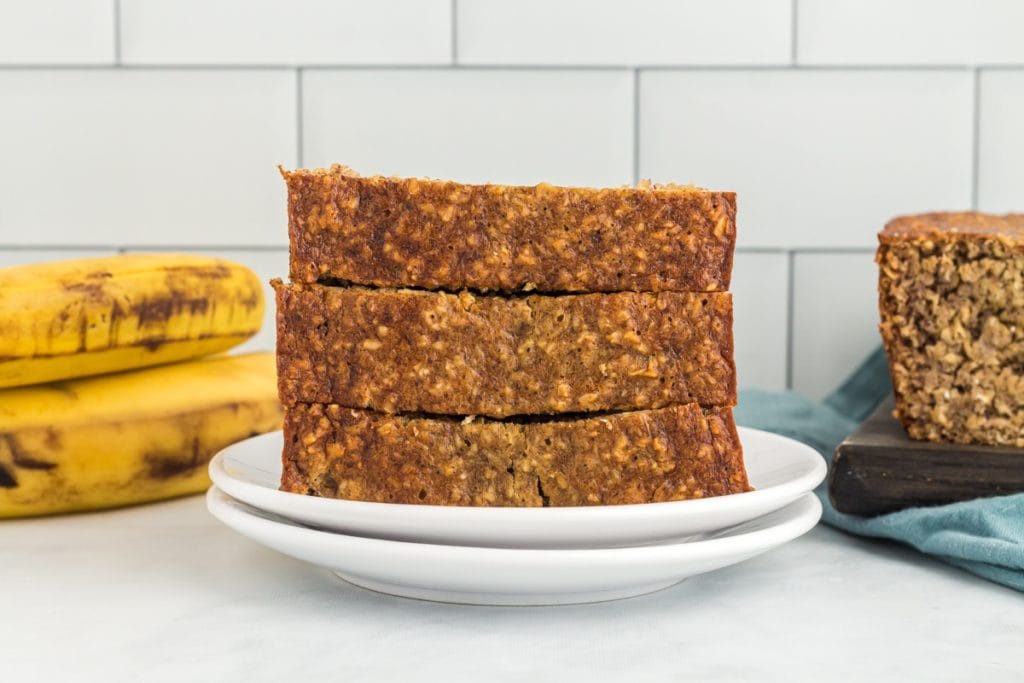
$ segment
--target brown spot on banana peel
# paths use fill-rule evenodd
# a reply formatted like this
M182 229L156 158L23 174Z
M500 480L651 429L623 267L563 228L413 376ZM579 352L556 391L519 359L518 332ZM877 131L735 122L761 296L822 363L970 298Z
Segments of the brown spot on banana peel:
M228 444L203 444L198 436L194 436L190 441L190 446L187 453L179 452L153 452L145 455L143 459L146 465L145 473L149 478L157 480L165 480L180 476L188 476L207 465L215 452ZM221 408L228 408L237 413L244 404L236 401L225 404ZM255 436L266 432L249 429L249 436ZM239 435L232 441L246 437ZM283 412L278 406L277 413Z
M181 454L154 453L143 456L147 466L147 474L151 479L164 480L184 475L190 474L207 463L212 453L205 453L201 447L199 437L192 437L189 455L183 458Z
M140 302L132 306L132 312L137 316L140 327L152 322L163 322L169 320L175 315L187 309L190 315L195 315L205 313L211 304L207 297L190 297L176 291L172 291L166 295Z
M164 267L167 288L164 292L140 301L123 300L108 288L107 281L113 277L112 273L105 271L94 272L75 282L61 281L60 285L65 291L76 295L75 300L67 304L54 321L50 334L56 337L75 325L78 341L76 353L88 352L88 332L99 323L107 328L108 348L121 347L115 342L118 337L118 329L123 321L133 319L138 328L164 323L183 313L193 316L206 315L217 306L217 287L211 281L232 278L233 270L224 264L207 267ZM235 292L231 304L249 312L261 305L262 298L259 289L246 288ZM127 346L140 346L154 352L169 342L182 340L170 339L163 333ZM207 279L207 287L200 286L198 293L193 284L182 285L185 278ZM105 311L99 314L99 320L88 311L108 307L109 312ZM0 362L22 360L18 357L0 358ZM246 336L254 334L256 330L237 332ZM219 336L212 334L205 334L198 339ZM48 357L52 354L36 354L35 357Z
M180 273L184 273L189 276L202 278L215 279L225 279L231 277L231 269L225 265L198 266L187 265L183 266L165 265L160 268L169 275L176 275Z
M144 459L147 467L146 473L149 478L156 480L166 480L188 474L196 470L196 463L192 460L171 455L157 454L147 454Z
M82 315L79 321L79 339L78 352L84 352L87 348L87 339L89 324L88 316Z
M248 297L239 301L239 305L243 307L246 311L250 311L259 306L261 302L259 298L255 296L251 296L253 297Z
M191 315L203 314L209 309L211 302L207 296L188 296L179 288L182 275L208 279L225 279L231 277L231 270L226 266L213 266L204 268L184 267L170 267L164 269L167 276L167 293L131 305L128 311L123 310L116 298L106 291L104 281L95 281L113 276L109 273L93 273L86 276L85 280L62 284L63 290L79 294L86 302L95 303L109 300L112 307L110 318L110 326L114 328L122 317L136 316L140 327L148 323L167 321L177 314L187 309ZM86 315L81 317L82 337L88 323ZM247 306L248 299L241 303Z
M139 345L145 348L151 352L154 352L161 348L169 340L164 336L160 336L141 341Z
M18 484L16 479L13 474L0 462L0 488L16 488Z
M47 448L53 451L59 450L61 447L61 441L60 434L54 427L48 427L45 431L45 444ZM72 396L75 395L71 391Z
M61 284L64 290L68 292L73 292L80 295L85 299L89 301L100 301L108 298L104 290L104 286L102 283L85 281L76 281L74 282L62 282Z
M57 467L56 463L50 462L28 457L14 459L14 464L18 467L23 469L40 470L51 470Z
M13 465L18 468L34 470L51 470L57 467L56 463L51 462L40 459L31 455L25 450L16 436L10 433L0 434L0 441L6 444ZM47 431L47 443L50 443L50 430ZM56 432L53 437L57 438Z

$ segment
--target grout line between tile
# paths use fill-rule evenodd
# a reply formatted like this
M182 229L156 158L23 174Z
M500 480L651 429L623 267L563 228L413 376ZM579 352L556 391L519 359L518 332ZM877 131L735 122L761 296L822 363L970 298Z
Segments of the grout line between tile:
M295 156L297 167L301 168L304 164L304 158L303 117L303 70L301 67L296 69L295 77L296 81L296 152Z
M450 19L451 47L451 61L452 65L458 64L458 31L457 4L458 0L451 0L450 7L450 11L451 15Z
M786 346L785 369L785 387L788 391L793 389L794 363L794 310L795 288L795 251L789 250L787 254L787 281L786 304Z
M980 146L981 128L980 120L981 106L980 88L981 84L981 72L980 68L975 68L973 74L972 144L971 204L973 210L978 210L979 206Z
M989 70L1024 70L1024 64L976 67L963 64L907 65L881 65L859 64L841 65L776 63L772 64L704 64L684 65L611 63L598 65L566 64L453 64L442 63L344 64L304 63L300 65L264 63L242 64L218 63L89 64L66 63L42 64L0 64L0 71L37 70L258 70L282 71L300 67L305 70L374 71L401 70L416 70L515 71L614 72L626 69L639 69L645 71L711 72L803 71L812 72L900 72L905 73L947 71L963 72L978 68Z
M201 71L292 71L296 65L278 64L255 64L249 65L233 64L126 64L122 62L117 64L83 64L75 63L31 64L0 64L0 72L23 71ZM403 67L382 67L386 68L405 68Z
M996 71L1024 71L1024 62L1016 64L1009 63L1001 64L985 64L977 63L973 65L977 70Z
M114 48L114 62L115 66L121 66L122 62L121 51L121 4L120 0L113 0L113 26Z
M633 121L632 140L633 144L632 155L632 162L633 166L632 173L633 185L639 184L640 176L640 104L639 99L640 73L640 69L633 69L632 75Z
M735 253L746 254L786 254L789 250L783 247L772 247L750 246L737 246L735 249Z
M797 36L798 26L798 6L799 0L791 0L791 35L790 58L791 64L796 66L798 58L798 40Z
M795 254L853 254L874 253L876 247L872 246L867 245L863 246L845 246L829 247L825 246L799 247L790 247L787 249Z

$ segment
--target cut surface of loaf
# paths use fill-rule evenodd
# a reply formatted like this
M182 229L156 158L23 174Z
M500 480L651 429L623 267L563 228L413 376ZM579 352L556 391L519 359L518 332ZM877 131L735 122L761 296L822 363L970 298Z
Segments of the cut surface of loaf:
M741 449L730 408L703 409L693 403L661 409L589 417L517 422L481 419L465 420L396 416L332 405L301 403L286 406L282 490L331 498L396 503L474 506L564 506L645 503L708 497L749 491Z
M881 332L888 355L896 399L897 414L912 439L943 442L1024 446L1024 214L997 216L974 213L940 213L894 219L881 234L878 252Z
M504 296L277 283L279 389L283 403L332 403L390 413L421 412L434 414L503 416L644 409L694 402L707 406L732 406L737 398L732 335L732 301L730 293L683 293L679 292Z
M362 177L339 165L327 169L286 171L290 241L290 277L295 282L338 281L361 285L456 290L575 292L639 291L715 291L728 289L735 241L735 194L681 186L647 186L601 189L534 186L470 185L441 180Z

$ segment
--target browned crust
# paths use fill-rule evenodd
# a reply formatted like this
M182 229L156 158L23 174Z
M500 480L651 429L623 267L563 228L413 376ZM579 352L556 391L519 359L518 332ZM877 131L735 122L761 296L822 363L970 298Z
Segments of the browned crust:
M994 239L1014 245L1024 244L1024 214L1012 214L998 215L975 212L936 212L930 213L897 217L886 224L884 230L878 235L881 244L909 241L955 241L969 239Z
M707 406L735 405L736 388L732 332L732 301L730 293L626 293L507 297L406 290L375 290L276 283L278 322L278 364L280 393L283 403L333 403L391 413L402 412L503 417L511 415L644 409L694 402Z
M687 187L644 186L633 188L588 189L539 185L534 187L460 184L452 181L358 176L342 166L329 169L282 171L288 187L291 280L310 283L332 278L356 284L391 287L408 286L447 290L470 289L506 291L723 291L728 289L735 241L735 194Z
M393 416L332 405L298 404L286 407L282 491L364 501L445 505L500 506L565 506L643 503L708 497L750 490L730 408L703 410L695 404L589 418L527 423L501 422L480 419L471 421Z

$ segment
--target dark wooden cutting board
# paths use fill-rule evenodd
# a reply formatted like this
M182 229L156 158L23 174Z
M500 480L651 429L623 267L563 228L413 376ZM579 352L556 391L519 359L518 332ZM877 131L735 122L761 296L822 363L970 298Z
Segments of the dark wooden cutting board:
M835 508L841 512L863 516L871 516L911 507L935 505L976 498L1010 494L1024 491L1024 449L1003 447L941 444L909 440L901 424L892 416L894 404L891 397L880 405L866 421L835 450L828 483L829 494Z

